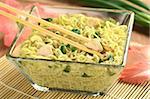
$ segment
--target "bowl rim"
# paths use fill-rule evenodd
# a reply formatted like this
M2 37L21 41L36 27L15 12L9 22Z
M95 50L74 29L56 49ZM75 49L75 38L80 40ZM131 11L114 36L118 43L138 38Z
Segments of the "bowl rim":
M47 6L45 7L57 9L72 10L76 10L91 11L107 12L110 13L108 12L119 13L126 13L130 15L129 21L129 25L127 27L128 31L127 29L127 34L124 51L122 62L121 64L113 64L97 63L88 63L80 62L70 61L54 60L47 59L33 58L27 58L19 57L11 55L11 53L12 53L14 49L18 39L19 39L19 36L24 29L24 27L20 28L18 33L16 35L10 47L9 48L8 52L6 53L6 57L11 60L13 59L16 60L21 60L32 61L30 60L35 61L39 61L54 62L70 63L86 64L88 64L100 66L100 65L103 66L117 66L117 67L119 66L124 67L126 63L127 59L129 45L132 31L134 20L134 12L126 10L122 10L106 9L96 8L80 7L74 7L58 6ZM33 8L37 6L33 6L30 11L32 12Z
M88 10L92 11L96 11L107 12L113 12L118 13L125 12L129 14L135 13L133 11L127 10L123 9L125 10L113 9L98 8L84 7L80 6L58 6L54 5L50 6L46 5L45 7L59 9L64 9L77 10L84 10L88 11Z

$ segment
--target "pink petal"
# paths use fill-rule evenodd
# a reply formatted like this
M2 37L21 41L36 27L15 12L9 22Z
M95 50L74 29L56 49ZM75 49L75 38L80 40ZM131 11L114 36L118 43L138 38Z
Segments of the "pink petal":
M142 82L150 80L150 57L149 53L150 47L149 45L140 45L134 44L136 45L132 45L129 49L129 52L127 66L126 65L119 78L122 81L130 83L142 83Z
M0 16L0 23L1 21L0 28L0 32L4 33L4 45L8 47L10 46L12 42L15 37L16 33L18 32L18 28L16 22L13 21L1 15ZM15 0L4 0L5 3L11 6L15 7L20 8L20 3L19 3ZM4 8L0 8L0 10L1 10L5 11L14 15L16 15L16 14Z
M150 51L149 53L150 49L150 45L139 45L141 44L137 45L138 44L130 46L128 54L128 59L127 64L130 65L134 64L136 62L142 60L140 59L144 60L142 59L148 59L150 62Z
M1 21L0 28L0 32L4 33L4 45L8 47L10 46L17 32L18 32L18 28L16 23L9 19L5 17L0 15L0 23Z

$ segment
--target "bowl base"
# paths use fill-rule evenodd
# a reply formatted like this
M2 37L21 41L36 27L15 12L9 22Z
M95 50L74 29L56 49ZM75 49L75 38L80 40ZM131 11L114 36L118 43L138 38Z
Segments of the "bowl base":
M77 90L70 90L55 88L51 88L43 87L39 85L35 84L31 84L34 88L35 89L39 91L46 92L55 91L66 92L75 93L79 93L85 95L98 96L105 95L105 92L89 92Z

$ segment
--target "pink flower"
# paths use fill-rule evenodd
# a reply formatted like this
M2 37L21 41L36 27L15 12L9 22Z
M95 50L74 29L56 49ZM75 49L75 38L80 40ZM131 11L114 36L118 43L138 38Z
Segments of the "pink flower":
M4 33L4 39L3 37L4 43L4 45L8 47L10 46L12 42L15 37L17 32L18 32L18 28L16 22L13 21L1 15L0 16L0 23L1 21L0 26L0 32ZM9 5L17 8L21 8L20 5L21 4L14 0L5 0L4 2ZM2 8L0 6L0 10L2 10L6 12L10 13L14 15L16 15L16 14L12 12L7 10L8 9Z
M132 83L141 83L145 81L149 81L150 79L150 55L149 50L150 52L150 46L148 45L143 46L143 45L136 44L135 46L135 44L131 46L129 50L129 52L127 66L125 66L125 67L121 74L119 79L125 82Z

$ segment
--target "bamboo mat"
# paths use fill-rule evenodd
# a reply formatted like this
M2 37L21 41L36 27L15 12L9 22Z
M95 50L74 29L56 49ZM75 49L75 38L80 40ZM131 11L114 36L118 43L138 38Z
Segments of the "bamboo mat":
M56 92L58 91L44 92L36 91L30 84L25 77L21 74L19 72L12 63L11 63L7 60L5 56L3 56L0 60L0 99L33 99L31 98L40 99L150 99L150 82L146 82L142 84L138 85L127 84L122 82L116 81L108 90L106 94L107 95L99 96L95 96L83 95L66 92Z

